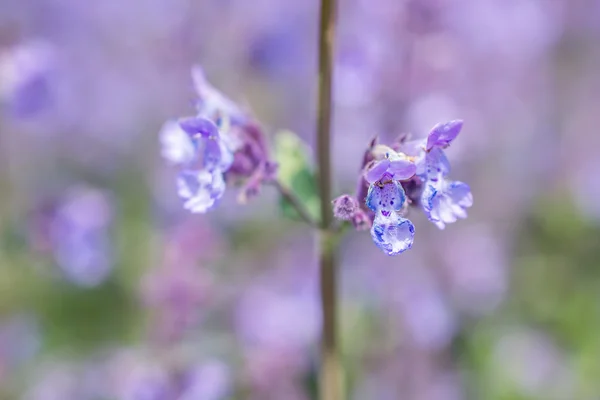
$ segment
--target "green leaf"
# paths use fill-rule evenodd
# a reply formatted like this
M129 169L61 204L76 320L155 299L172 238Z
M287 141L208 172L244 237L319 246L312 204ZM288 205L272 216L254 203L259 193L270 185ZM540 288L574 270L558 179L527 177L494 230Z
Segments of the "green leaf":
M279 164L279 178L280 182L291 190L304 205L313 218L317 220L320 214L320 204L315 171L312 165L309 148L296 134L290 131L280 131L275 138L275 156L276 160ZM283 198L280 198L280 208L285 216L295 219L301 219L292 204Z

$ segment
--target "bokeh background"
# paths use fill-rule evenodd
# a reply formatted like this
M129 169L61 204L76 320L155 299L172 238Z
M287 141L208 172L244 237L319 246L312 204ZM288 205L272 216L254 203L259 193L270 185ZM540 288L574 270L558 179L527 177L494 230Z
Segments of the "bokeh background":
M296 400L315 399L320 321L314 239L309 229L280 215L276 193L269 187L247 205L239 205L233 188L208 216L184 213L175 192L174 172L160 157L158 133L164 120L193 113L194 92L189 72L192 65L202 64L210 81L237 102L249 106L271 134L287 128L314 143L318 1L264 0L0 0L0 399L53 400ZM340 252L341 340L349 400L587 400L600 399L600 119L600 0L340 0L335 75L334 161L336 194L353 191L364 147L376 133L385 142L407 131L422 138L436 122L464 118L464 131L449 151L455 178L470 183L475 201L468 218L439 231L417 212L410 215L418 231L413 249L398 257L383 256L365 232L350 233L342 242Z

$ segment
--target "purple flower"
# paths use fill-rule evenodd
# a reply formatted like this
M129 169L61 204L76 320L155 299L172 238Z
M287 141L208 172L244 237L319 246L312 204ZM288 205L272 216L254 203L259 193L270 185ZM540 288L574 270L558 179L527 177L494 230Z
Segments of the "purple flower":
M49 44L43 41L28 41L0 53L0 101L5 102L17 116L30 116L38 112L46 106L50 99L50 77L55 65L53 49Z
M179 196L184 202L184 208L194 213L204 213L214 206L217 200L221 198L225 191L224 173L229 169L233 161L233 154L221 138L218 126L208 119L201 117L193 117L177 121L168 121L163 127L160 134L163 157L180 169L177 179L177 191Z
M429 182L424 189L421 200L423 209L428 218L440 229L444 229L446 224L455 222L458 219L463 219L467 217L466 209L472 206L473 202L473 198L469 187L467 184L457 181L449 181L444 179L438 182Z
M103 191L86 187L77 187L72 190L51 209L43 222L41 234L47 245L47 249L52 255L56 263L66 278L77 285L88 287L97 286L106 280L111 273L113 262L111 255L110 229L113 219L113 208L109 198Z
M225 364L217 360L205 361L199 365L195 366L188 372L184 383L185 387L180 397L177 398L180 400L222 400L230 397L232 382L231 372Z
M192 75L198 96L198 116L177 121L169 121L163 127L160 134L163 158L181 169L178 179L178 194L184 201L184 207L194 213L203 213L212 208L218 199L224 194L226 182L243 183L239 199L242 204L258 193L262 184L274 180L277 170L277 164L270 160L268 148L263 130L243 110L207 82L201 67L193 67Z
M371 235L375 244L388 255L397 255L411 248L414 240L414 226L411 221L396 214L392 214L390 217L376 216L371 229Z
M436 125L429 134L422 152L418 159L419 166L417 170L425 184L421 197L421 205L427 217L440 229L444 229L446 224L455 222L458 218L466 218L467 214L466 209L472 206L473 200L469 186L462 182L446 180L446 178L450 171L450 164L443 150L459 135L463 123L460 119Z
M414 225L407 219L403 218L398 214L403 208L406 201L406 197L401 185L398 181L393 180L393 175L386 172L380 181L371 184L366 200L366 204L375 214L375 216L371 230L371 235L374 243L388 255L397 255L411 248L414 237Z

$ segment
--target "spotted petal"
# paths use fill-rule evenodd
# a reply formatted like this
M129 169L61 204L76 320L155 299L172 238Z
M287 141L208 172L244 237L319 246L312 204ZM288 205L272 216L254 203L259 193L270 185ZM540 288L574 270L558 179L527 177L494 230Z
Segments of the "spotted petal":
M375 244L388 255L397 255L411 248L414 240L414 226L411 221L393 214L392 216L388 217L377 216L374 221L371 231L372 238Z
M365 179L371 184L376 182L380 180L387 171L390 165L390 161L388 159L384 159L378 161L370 168L366 171L365 175Z
M457 137L461 130L463 125L463 120L454 120L445 123L441 123L434 126L428 136L427 140L426 149L430 150L435 147L439 147L443 148L446 147Z
M439 181L443 177L447 176L450 171L450 164L443 150L440 148L434 147L430 152L426 154L425 163L425 172L427 179L435 183Z
M405 193L400 184L394 181L391 181L381 186L374 184L370 185L366 200L366 205L378 215L385 217L389 217L395 213L395 211L400 211L406 199Z
M222 197L225 190L225 184L223 174L220 170L209 171L205 170L196 171L192 170L184 170L178 175L177 182L178 194L184 202L184 208L194 213L204 213L214 206L215 202Z
M429 183L423 192L422 199L422 205L426 215L439 229L444 229L446 224L455 222L459 218L466 218L467 214L466 209L472 206L473 202L472 194L468 185L462 182L456 181L443 181L436 185Z

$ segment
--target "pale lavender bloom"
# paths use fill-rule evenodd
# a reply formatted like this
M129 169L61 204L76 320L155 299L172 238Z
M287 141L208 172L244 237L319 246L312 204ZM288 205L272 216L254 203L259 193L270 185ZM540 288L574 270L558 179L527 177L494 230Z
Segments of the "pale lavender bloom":
M414 226L410 220L401 217L395 214L388 217L376 216L371 229L371 235L374 243L388 255L398 255L411 248L414 240L414 234L415 230Z
M180 169L177 179L177 191L179 196L184 202L184 208L194 213L206 213L223 195L226 189L224 174L230 167L233 161L233 155L220 136L219 127L209 119L197 117L183 119L177 122L169 120L163 127L160 134L163 157Z
M42 110L50 102L50 77L54 69L55 61L52 47L49 43L39 40L31 40L0 52L0 101L6 103L16 115L24 117L30 116Z
M256 398L270 398L271 394L287 393L295 387L297 381L303 377L310 365L311 349L317 344L321 328L321 318L315 274L315 270L311 267L310 252L300 243L290 255L300 268L271 271L268 275L260 277L245 290L240 299L235 314L236 332L244 348L248 375L253 389L258 394ZM285 265L287 260L279 260L273 263ZM304 252L297 252L300 247Z
M454 120L449 122L438 124L432 128L426 140L420 141L412 141L400 144L398 147L415 159L418 182L414 181L416 193L411 193L411 197L422 190L419 202L413 201L413 205L419 203L429 220L439 228L444 229L446 224L454 222L458 219L467 217L466 209L472 206L473 198L468 184L457 181L451 181L446 179L450 171L450 164L443 150L453 142L461 131L463 124L462 120Z
M470 188L467 184L457 181L448 181L444 179L434 184L429 182L425 188L422 195L422 207L429 220L435 224L440 229L444 229L446 224L455 222L459 219L463 219L467 217L466 209L472 206L473 199Z
M49 224L49 241L54 258L66 278L70 281L80 286L89 287L97 286L106 280L110 274L113 264L111 255L112 249L109 232L113 217L112 205L107 195L103 192L97 189L85 187L78 187L70 191L57 207Z
M185 376L183 384L184 388L177 400L222 400L229 399L232 391L232 379L230 370L225 364L217 360L211 360L192 367Z

